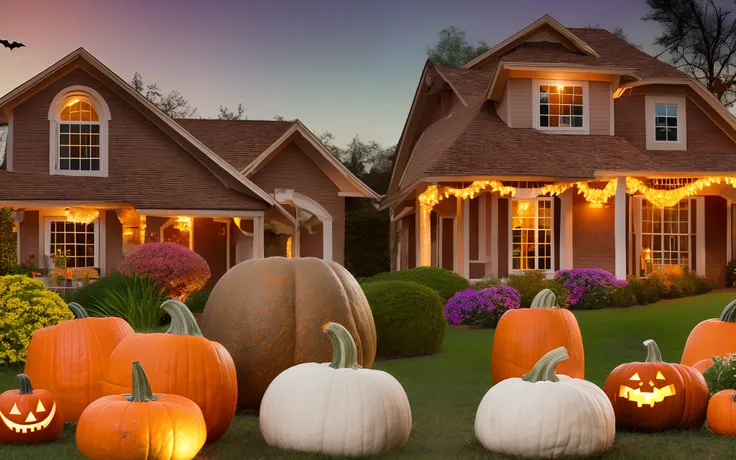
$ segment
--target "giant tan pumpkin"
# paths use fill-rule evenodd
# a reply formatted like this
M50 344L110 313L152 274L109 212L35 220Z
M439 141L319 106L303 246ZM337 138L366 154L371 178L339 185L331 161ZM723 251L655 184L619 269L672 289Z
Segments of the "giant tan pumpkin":
M365 368L370 368L375 358L376 346L376 331L370 308L360 286L351 274L339 264L314 258L290 258L272 257L244 262L235 266L220 279L212 291L200 320L202 335L223 345L232 355L237 372L238 386L238 406L249 408L258 408L264 393L274 378L289 367L306 362L329 362L333 356L330 343L323 338L322 326L329 322L339 322L350 332L357 346L358 364Z

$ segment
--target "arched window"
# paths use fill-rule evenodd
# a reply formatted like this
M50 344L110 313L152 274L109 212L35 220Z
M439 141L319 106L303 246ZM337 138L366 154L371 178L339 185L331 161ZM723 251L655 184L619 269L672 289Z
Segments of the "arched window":
M60 92L53 101L49 113L49 119L51 123L50 156L50 173L62 175L107 176L107 148L109 109L99 94L90 88L82 87L71 87Z

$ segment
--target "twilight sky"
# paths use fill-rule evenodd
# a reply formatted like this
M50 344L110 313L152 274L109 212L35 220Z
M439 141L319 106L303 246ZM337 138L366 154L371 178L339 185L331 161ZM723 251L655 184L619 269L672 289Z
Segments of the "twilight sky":
M28 46L11 52L0 48L0 95L5 94L78 47L85 48L128 82L136 71L142 73L145 83L156 82L167 92L173 88L181 92L204 118L215 118L219 104L234 107L242 101L249 119L270 119L277 113L288 119L298 118L317 134L327 129L335 135L337 145L344 145L357 133L364 140L375 140L387 146L398 142L426 56L426 46L435 44L439 30L453 25L467 31L471 43L483 39L492 46L547 13L569 27L598 24L610 30L619 26L648 52L656 52L651 44L658 31L658 25L639 20L648 10L645 0L514 0L510 1L488 0L238 0L145 0L63 0L5 0L0 11L0 38L23 42Z

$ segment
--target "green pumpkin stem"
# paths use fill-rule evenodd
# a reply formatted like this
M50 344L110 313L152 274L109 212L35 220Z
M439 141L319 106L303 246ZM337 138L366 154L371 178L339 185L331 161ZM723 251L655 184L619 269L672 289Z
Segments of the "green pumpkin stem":
M648 339L642 343L647 347L647 356L645 362L663 362L661 352L658 346L654 340Z
M725 322L736 323L736 300L733 300L725 307L721 314L719 320Z
M153 395L150 385L144 370L140 363L136 361L132 365L132 387L131 394L125 395L128 401L133 402L148 402L156 400L159 397Z
M169 299L162 304L160 308L166 311L171 316L171 323L169 328L165 334L171 334L204 337L193 315L187 306L181 301L174 299Z
M522 380L533 383L542 381L559 382L559 380L556 374L556 367L560 362L569 358L568 352L565 347L561 346L545 354L534 366L529 373L522 376Z
M68 307L72 312L76 320L77 319L82 319L87 318L90 316L89 315L85 309L78 303L74 302L69 302Z
M333 322L329 322L322 327L323 332L329 336L332 342L333 348L333 359L329 366L334 369L348 368L353 369L361 369L357 362L357 348L354 339L348 330L340 324Z
M19 386L19 394L24 395L33 394L33 388L29 377L25 374L22 373L17 375L20 383Z
M531 303L530 308L540 308L553 309L555 308L556 298L555 294L549 289L544 289L537 293Z

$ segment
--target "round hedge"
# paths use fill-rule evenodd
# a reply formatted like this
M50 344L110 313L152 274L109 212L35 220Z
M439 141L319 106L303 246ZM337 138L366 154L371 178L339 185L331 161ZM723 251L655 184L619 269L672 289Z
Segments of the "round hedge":
M444 337L446 322L443 300L436 292L429 288L413 282L395 281L376 281L361 285L371 307L377 332L377 356L390 358L419 356L433 354L439 351Z
M392 272L381 273L365 281L365 282L386 281L404 281L417 283L430 288L437 292L445 302L455 294L469 287L468 280L454 272L434 267L420 267L412 269Z

